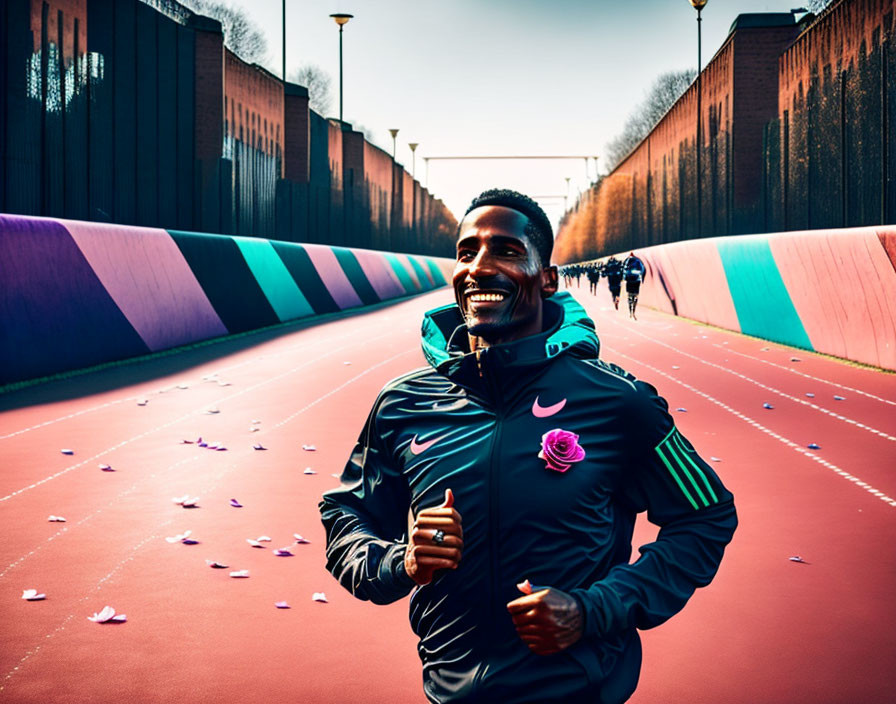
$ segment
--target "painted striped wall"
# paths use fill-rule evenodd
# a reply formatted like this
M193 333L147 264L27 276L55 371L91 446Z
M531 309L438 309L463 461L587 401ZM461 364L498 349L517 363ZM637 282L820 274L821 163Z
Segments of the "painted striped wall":
M450 277L453 260L366 250L75 221L7 215L0 215L0 385L114 361L289 321L359 307L444 286Z
M636 250L647 266L640 302L655 308L750 335L896 371L896 225L727 237L687 241Z

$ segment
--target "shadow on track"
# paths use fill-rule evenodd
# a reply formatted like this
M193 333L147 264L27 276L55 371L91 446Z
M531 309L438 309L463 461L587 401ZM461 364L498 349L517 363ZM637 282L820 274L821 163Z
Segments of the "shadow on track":
M441 289L388 300L372 305L283 323L256 330L220 337L145 355L0 387L0 412L39 404L70 400L160 378L187 370L223 357L307 328L388 308L419 296L441 290Z

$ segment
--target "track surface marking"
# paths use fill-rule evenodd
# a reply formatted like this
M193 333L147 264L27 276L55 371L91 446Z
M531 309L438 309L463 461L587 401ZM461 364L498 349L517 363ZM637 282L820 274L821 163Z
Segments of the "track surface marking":
M324 569L323 536L317 506L321 492L334 486L378 391L387 380L424 363L418 344L421 313L451 299L445 290L311 328L297 326L0 395L0 620L0 702L215 702L266 701L424 703L406 600L381 608L352 599ZM896 516L896 377L642 309L637 322L611 307L605 286L594 296L572 288L598 325L603 357L655 385L667 399L677 424L735 493L741 524L716 579L667 624L642 634L645 661L635 703L890 702L896 680L896 578L892 558ZM124 625L97 625L86 619L107 604L129 617ZM634 545L650 541L656 529L639 520ZM185 494L199 497L199 509L184 509L171 501ZM227 447L220 452L181 442L200 437ZM26 602L19 597L29 587L48 594L44 602ZM167 543L188 529L200 544ZM254 549L245 541L265 535L273 539ZM230 570L249 569L249 579L231 579ZM228 563L228 570L209 569L206 559ZM289 546L294 557L274 557L274 549ZM327 594L327 604L310 600L320 590ZM312 542L293 546L295 532ZM65 523L47 522L50 514L67 518Z

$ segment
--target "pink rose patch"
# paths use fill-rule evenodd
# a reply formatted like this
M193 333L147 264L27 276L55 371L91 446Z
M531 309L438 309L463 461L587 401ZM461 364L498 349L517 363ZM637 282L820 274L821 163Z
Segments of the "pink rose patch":
M537 457L546 461L546 468L560 472L565 472L575 463L582 461L586 455L585 451L578 443L579 436L574 433L557 428L550 431L542 436L542 447Z

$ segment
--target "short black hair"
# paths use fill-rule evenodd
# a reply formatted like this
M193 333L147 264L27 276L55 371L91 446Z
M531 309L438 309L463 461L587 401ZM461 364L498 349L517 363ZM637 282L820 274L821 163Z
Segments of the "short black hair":
M465 212L464 217L474 209L485 206L501 206L513 209L527 216L528 222L524 231L533 243L541 259L543 266L549 266L551 258L554 240L552 227L548 218L540 206L531 198L514 190L506 189L489 189L484 191L473 200Z

